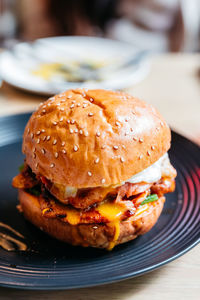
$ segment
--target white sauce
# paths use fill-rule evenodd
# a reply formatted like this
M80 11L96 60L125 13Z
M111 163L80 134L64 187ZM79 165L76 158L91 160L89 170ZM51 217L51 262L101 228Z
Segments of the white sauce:
M78 189L74 187L68 186L66 186L65 189L65 198L71 197L75 197L77 193Z
M126 182L134 183L145 182L150 183L158 181L162 176L170 174L170 169L171 167L168 155L166 152L161 158L152 165L140 172L131 177L130 179L126 180Z
M125 181L120 183L119 186L124 184L126 182L134 183L145 182L150 183L157 182L162 177L166 176L170 176L171 171L172 167L169 160L168 153L165 153L161 158L152 165L140 172L136 174L129 179ZM78 189L74 187L67 186L66 188L65 186L65 197L75 197L77 193Z

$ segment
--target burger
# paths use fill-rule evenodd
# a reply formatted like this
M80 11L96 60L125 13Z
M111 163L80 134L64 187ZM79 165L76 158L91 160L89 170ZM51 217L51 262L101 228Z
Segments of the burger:
M149 231L157 221L162 211L165 200L165 193L174 191L176 171L170 163L167 151L170 147L171 134L168 126L160 114L150 105L126 93L106 90L73 89L57 95L40 104L39 108L33 113L28 122L24 132L22 149L25 156L24 164L19 174L13 180L13 186L18 189L20 203L19 208L23 213L26 219L45 232L59 240L75 245L112 249L116 245L129 241Z

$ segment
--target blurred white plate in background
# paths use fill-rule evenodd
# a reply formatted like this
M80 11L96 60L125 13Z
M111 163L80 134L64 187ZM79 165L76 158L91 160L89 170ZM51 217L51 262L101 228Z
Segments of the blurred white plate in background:
M73 37L58 37L39 39L32 43L19 43L10 51L4 51L0 56L0 72L2 79L12 85L21 89L40 94L51 95L70 88L82 87L93 88L121 89L137 83L147 76L149 69L149 61L146 57L142 58L138 64L134 64L122 69L117 69L113 72L107 72L106 67L112 66L137 55L139 50L130 44L102 38L90 37ZM77 82L69 81L66 78L69 74L65 72L67 67L74 68L77 62L94 66L98 66L97 71L101 70L100 67L104 66L101 72L101 81L92 80L81 82ZM64 78L58 74L54 74L52 70L59 69L66 74Z

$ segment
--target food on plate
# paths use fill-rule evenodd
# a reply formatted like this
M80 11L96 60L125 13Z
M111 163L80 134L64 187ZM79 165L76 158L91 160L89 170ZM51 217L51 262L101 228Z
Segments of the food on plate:
M24 133L22 150L25 155L25 160L20 172L13 180L13 186L19 190L20 209L28 220L50 235L62 241L75 245L112 249L115 245L132 240L138 236L147 232L152 228L160 216L165 200L165 193L174 192L176 171L171 164L167 152L170 148L171 134L168 126L160 114L150 105L126 93L106 90L73 89L52 97L40 105L38 109L33 113L26 126Z

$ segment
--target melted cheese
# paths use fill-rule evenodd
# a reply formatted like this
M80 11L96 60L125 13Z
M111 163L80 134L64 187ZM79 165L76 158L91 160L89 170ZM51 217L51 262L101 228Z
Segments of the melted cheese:
M120 216L125 212L126 208L119 204L113 203L105 202L101 204L95 209L97 210L100 214L111 222L117 220L115 219L120 219Z
M145 204L138 208L135 213L134 217L137 217L147 210L148 210L149 206L148 202L147 204Z
M67 209L67 217L66 217L69 224L74 225L76 225L80 223L80 212L75 210L76 209Z
M120 231L120 218L127 208L122 206L122 205L114 203L105 202L105 203L99 205L96 209L102 216L109 220L108 226L113 228L114 226L114 232L113 240L109 242L108 250L112 250L116 243L119 237Z
M114 235L113 240L110 242L108 247L107 250L112 250L114 248L119 237L120 231L120 220L117 220L117 221L109 223L109 226L114 227L115 232Z

